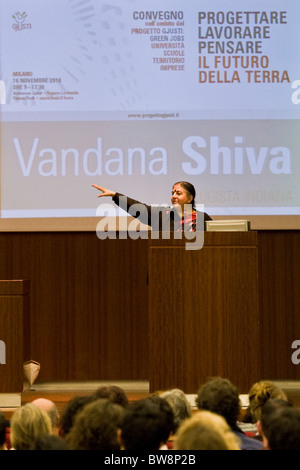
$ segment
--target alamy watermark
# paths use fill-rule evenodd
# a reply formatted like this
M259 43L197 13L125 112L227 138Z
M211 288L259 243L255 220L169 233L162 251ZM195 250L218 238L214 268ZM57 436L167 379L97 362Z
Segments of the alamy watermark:
M300 340L294 340L291 346L292 349L296 349L295 350L292 355L291 358L293 364L296 365L300 364Z
M3 105L1 104L6 104L6 86L4 81L2 80L0 80L0 104Z
M110 204L100 204L97 209L96 215L102 218L97 224L96 231L97 237L102 240L107 239L125 239L129 238L135 240L140 238L143 239L158 239L161 237L163 239L183 239L187 240L185 244L186 250L199 250L203 247L204 241L204 216L203 205L201 205L201 211L197 211L197 218L193 227L190 217L192 206L188 204L184 206L184 216L182 221L175 222L175 230L171 230L171 213L177 212L165 205L155 206L150 207L140 203L134 204L127 208L127 200L126 196L120 196L120 202L119 207L124 210L135 219L128 221L126 217L120 217L117 212L116 208ZM150 219L152 230L145 230L141 229L141 224L147 225Z
M6 345L4 341L0 340L0 364L6 364Z

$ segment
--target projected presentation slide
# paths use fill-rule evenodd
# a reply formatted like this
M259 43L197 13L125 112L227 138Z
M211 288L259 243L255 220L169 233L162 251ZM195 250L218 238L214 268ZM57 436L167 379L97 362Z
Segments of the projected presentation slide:
M90 217L101 216L101 206L93 183L122 193L148 204L170 204L172 183L183 180L192 182L196 189L196 200L213 217L300 216L300 112L300 0L188 0L21 0L0 0L1 219ZM110 204L113 215L116 210L112 201L105 200L105 216Z

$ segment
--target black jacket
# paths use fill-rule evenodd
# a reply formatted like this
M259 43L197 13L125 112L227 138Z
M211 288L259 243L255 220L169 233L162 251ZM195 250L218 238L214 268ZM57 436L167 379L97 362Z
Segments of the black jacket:
M119 207L128 213L133 217L137 218L144 224L152 227L152 231L168 231L172 232L185 230L186 231L196 230L196 221L200 222L200 228L198 224L197 230L205 230L205 222L208 220L212 220L208 214L204 212L196 211L196 218L188 224L182 225L182 218L178 215L177 211L168 206L152 206L145 204L117 192L112 199Z

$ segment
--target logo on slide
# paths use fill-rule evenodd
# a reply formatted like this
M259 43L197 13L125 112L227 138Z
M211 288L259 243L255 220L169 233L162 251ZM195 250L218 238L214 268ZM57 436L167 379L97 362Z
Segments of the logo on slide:
M31 29L31 24L29 23L25 23L25 19L27 18L27 15L25 11L21 13L19 11L12 15L12 17L15 21L15 23L13 23L12 28L16 31L20 31L28 29Z

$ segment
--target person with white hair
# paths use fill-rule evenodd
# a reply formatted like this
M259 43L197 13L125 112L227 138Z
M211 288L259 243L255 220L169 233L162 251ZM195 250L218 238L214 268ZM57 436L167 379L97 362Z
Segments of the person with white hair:
M44 398L38 398L34 400L33 399L32 404L33 404L47 413L51 421L52 429L52 433L56 435L58 434L58 430L59 414L58 409L55 403L52 401L48 399Z

